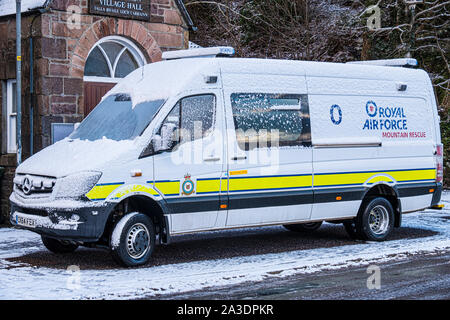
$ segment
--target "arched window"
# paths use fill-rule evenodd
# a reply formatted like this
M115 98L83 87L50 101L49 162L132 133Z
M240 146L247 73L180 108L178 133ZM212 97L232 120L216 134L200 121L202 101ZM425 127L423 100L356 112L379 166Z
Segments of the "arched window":
M97 42L91 50L86 61L84 73L84 81L107 82L117 82L134 70L144 65L146 62L144 57L140 50L130 41L124 38L115 36L109 36L111 37L106 37Z

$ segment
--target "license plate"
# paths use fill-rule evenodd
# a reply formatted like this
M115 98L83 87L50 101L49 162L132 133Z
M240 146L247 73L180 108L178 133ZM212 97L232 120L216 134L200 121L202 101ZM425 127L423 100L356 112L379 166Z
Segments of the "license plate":
M31 218L27 217L19 216L21 215L16 215L16 224L22 226L26 227L35 228L36 226L36 219Z

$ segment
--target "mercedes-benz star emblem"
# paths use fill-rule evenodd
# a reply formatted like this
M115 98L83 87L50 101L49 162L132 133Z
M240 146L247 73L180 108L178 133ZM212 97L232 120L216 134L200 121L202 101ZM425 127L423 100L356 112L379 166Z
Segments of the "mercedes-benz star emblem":
M25 177L25 178L22 185L22 191L27 195L29 195L31 192L32 188L32 184L31 180L27 177Z

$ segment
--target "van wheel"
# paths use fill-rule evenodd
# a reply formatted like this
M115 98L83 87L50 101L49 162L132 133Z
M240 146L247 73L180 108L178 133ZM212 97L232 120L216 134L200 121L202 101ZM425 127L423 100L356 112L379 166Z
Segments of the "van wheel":
M74 252L78 247L78 245L67 241L62 241L55 239L43 236L41 236L42 241L45 247L50 251L54 253L61 254Z
M379 197L371 200L363 207L356 218L356 228L357 234L361 236L363 240L377 241L381 241L385 240L392 230L394 223L394 211L390 202L384 198Z
M322 224L322 222L310 222L312 223L295 224L283 225L287 230L295 232L302 232L306 233L308 232L312 232L318 229Z
M111 253L114 260L118 263L126 267L134 267L146 264L150 258L155 246L155 232L154 225L150 217L138 212L134 212L123 216L115 226L111 236L110 243Z

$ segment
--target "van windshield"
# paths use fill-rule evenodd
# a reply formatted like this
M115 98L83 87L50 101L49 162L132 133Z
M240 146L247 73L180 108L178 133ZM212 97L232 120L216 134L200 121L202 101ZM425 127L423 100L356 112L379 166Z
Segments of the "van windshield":
M147 101L137 104L133 107L132 101L130 96L126 94L117 94L105 98L100 104L99 103L89 115L69 137L71 139L77 139L94 141L104 138L118 141L125 140L131 140L141 135L163 104L164 100Z

